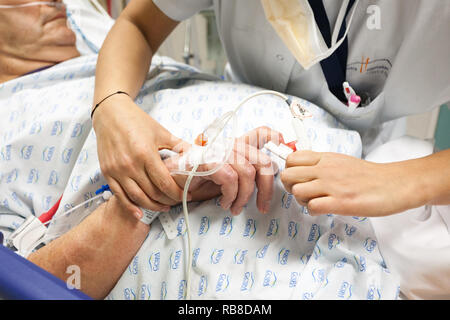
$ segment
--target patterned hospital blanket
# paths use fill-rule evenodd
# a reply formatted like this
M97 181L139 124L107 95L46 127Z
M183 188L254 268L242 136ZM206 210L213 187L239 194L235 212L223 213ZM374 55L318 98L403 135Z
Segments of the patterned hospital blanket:
M385 267L369 219L328 215L314 218L286 192L277 175L271 212L265 216L257 212L254 196L240 216L234 217L219 207L216 199L189 205L192 240L193 269L191 288L186 287L186 273L187 253L186 226L180 205L173 207L170 213L178 227L178 236L173 240L167 239L159 221L155 221L143 245L107 299L185 299L188 288L193 299L396 299L399 291L397 278ZM0 231L8 233L15 229L31 214L38 216L47 210L63 195L56 218L49 228L49 239L59 236L77 224L98 205L94 200L67 216L65 211L94 196L95 192L105 181L99 169L95 136L89 117L93 93L96 56L84 56L42 71L0 85ZM166 58L155 57L148 78L135 102L175 135L189 142L217 117L230 110L247 95L261 89L246 85L228 83ZM316 106L304 101L313 116L307 132L315 150L336 152L361 157L361 140L356 132L348 130L329 114ZM287 141L293 138L289 123L290 113L284 102L275 96L261 96L250 101L241 109L238 119L238 135L264 124L283 133Z

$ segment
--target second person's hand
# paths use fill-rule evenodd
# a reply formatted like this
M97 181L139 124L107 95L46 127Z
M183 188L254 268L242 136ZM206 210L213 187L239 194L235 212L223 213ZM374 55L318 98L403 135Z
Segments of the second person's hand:
M423 179L422 166L416 161L408 161L388 163L376 163L337 153L305 151L298 151L288 156L286 163L286 168L281 174L281 179L287 191L293 194L299 204L307 207L311 215L327 214L331 213L340 215L373 217L390 215L426 204L424 196L427 192L415 192Z
M160 157L159 149L174 149L176 146L179 153L187 143L174 136L167 130L137 106L128 95L115 95L105 101L93 116L93 125L97 138L97 148L101 170L111 189L128 210L133 213L139 218L142 214L140 207L156 211L168 211L171 205L178 203L182 198L182 190L173 179Z

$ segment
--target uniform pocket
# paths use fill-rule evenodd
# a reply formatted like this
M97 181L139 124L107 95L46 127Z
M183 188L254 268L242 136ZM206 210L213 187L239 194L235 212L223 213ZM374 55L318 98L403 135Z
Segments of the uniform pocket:
M357 108L352 112L348 112L348 106L335 97L333 93L331 93L326 82L324 82L319 98L319 105L324 108L336 117L338 120L351 129L362 131L375 126L379 124L380 115L384 105L385 99L384 91L382 92L367 106Z

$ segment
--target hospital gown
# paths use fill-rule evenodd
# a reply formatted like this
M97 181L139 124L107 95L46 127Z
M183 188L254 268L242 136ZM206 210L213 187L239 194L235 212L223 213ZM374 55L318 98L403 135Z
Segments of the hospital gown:
M239 216L233 216L219 206L217 198L189 204L189 220L192 239L192 251L188 253L186 222L180 205L172 207L170 214L177 227L177 236L172 240L168 239L159 220L155 220L144 243L110 294L107 299L185 299L189 289L192 299L396 299L399 293L398 278L387 269L379 250L369 218L341 217L330 214L314 218L285 190L277 174L274 183L274 193L270 212L264 216L257 211L255 194ZM89 118L93 97L96 55L71 60L46 70L0 84L0 229L7 235L16 228L30 215L38 216L51 208L62 195L61 204L48 230L47 241L57 238L75 226L100 204L96 201L89 201L81 208L68 215L63 214L78 204L92 198L105 181L98 163L95 134ZM162 57L155 57L146 81L135 101L143 109L175 135L190 142L212 121L233 108L248 95L261 89L246 85L228 83L187 66ZM355 131L348 130L333 117L315 105L301 101L313 115L307 126L307 134L315 151L338 152L361 157L361 139ZM259 96L243 106L238 115L237 136L260 126L267 126L282 132L287 142L295 138L289 125L291 114L284 101L274 96ZM187 288L186 266L188 254L192 254L191 287ZM273 157L282 171L284 163Z

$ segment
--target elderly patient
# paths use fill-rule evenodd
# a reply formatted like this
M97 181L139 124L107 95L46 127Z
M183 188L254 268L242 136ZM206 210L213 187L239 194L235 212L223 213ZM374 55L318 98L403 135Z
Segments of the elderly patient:
M66 270L69 265L79 265L82 272L82 285L83 291L94 298L102 298L109 292L139 247L149 230L149 226L143 224L122 210L118 201L114 197L107 203L98 209L81 224L70 232L29 256L29 260L62 279L67 277ZM4 82L54 65L76 57L80 55L75 45L76 37L73 31L68 28L65 8L42 5L33 7L0 10L0 82ZM12 5L18 2L14 0L0 0L0 5Z
M150 227L138 221L124 206L120 200L113 196L108 202L103 204L77 226L64 235L31 254L28 259L60 278L64 280L69 276L66 272L68 265L79 265L81 272L81 287L84 292L94 298L103 298L108 294L124 271L142 244L148 233ZM29 6L9 8L5 6L16 5L20 3L14 0L0 0L0 45L0 84L10 80L51 67L57 64L80 56L75 44L76 38L74 33L67 25L65 7L60 1L56 1L54 6L49 5ZM227 165L217 173L205 179L195 178L190 189L192 200L201 200L210 199L221 194L223 202L230 203L234 201L240 201L243 207L253 192L255 178L261 181L258 187L259 201L264 202L270 201L273 178L273 171L265 171L265 178L261 179L261 167L271 168L270 162L261 154L261 158L254 163L259 169L247 170L248 175ZM276 133L268 130L258 129L240 139L245 146L255 136L259 142L281 137ZM184 186L185 178L177 176L176 181L180 187ZM21 5L33 1L20 1ZM239 191L237 181L239 177L239 184Z
M67 23L66 14L63 6L59 7L41 6L5 9L0 9L0 82L4 82L37 70L39 70L76 57L80 55L75 45L76 37L73 31L67 27ZM0 5L12 5L25 3L24 1L6 0L0 0ZM56 1L56 3L61 3L61 1Z

